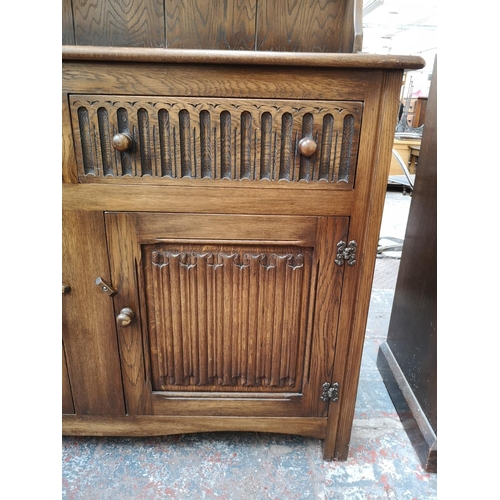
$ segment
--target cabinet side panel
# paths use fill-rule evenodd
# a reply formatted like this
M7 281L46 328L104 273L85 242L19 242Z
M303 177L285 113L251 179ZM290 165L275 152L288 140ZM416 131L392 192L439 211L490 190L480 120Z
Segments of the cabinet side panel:
M68 370L76 413L80 415L124 415L125 412L112 299L101 291L95 284L95 279L100 276L104 281L109 282L109 272L102 212L64 211L63 216L63 247L62 251L63 271L63 282L70 287L70 292L63 295L63 339L67 360Z
M324 447L324 458L347 459L348 449L354 413L361 360L380 228L397 115L398 98L403 73L399 70L380 73L380 85L374 85L367 97L360 143L359 162L366 162L367 168L358 171L356 179L354 207L349 232L348 240L355 240L358 244L356 265L346 267L339 325L339 332L335 357L334 377L342 382L338 406L331 403L328 418L328 429Z

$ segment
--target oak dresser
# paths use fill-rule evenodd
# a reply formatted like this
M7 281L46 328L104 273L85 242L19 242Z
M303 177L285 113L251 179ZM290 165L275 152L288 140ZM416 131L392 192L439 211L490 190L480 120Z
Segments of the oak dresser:
M63 46L63 200L63 434L105 436L147 436L213 431L263 431L304 435L324 439L324 459L347 459L372 280L403 72L424 66L420 57L318 53L262 52L81 46Z

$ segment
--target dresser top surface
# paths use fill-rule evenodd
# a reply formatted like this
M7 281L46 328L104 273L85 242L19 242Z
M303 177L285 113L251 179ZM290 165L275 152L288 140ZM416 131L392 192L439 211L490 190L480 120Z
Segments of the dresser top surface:
M204 64L255 65L322 67L349 68L358 69L404 69L411 70L420 69L425 66L425 60L419 56L362 54L287 52L228 50L206 50L145 48L82 46L64 45L62 49L62 61L96 61L151 63Z

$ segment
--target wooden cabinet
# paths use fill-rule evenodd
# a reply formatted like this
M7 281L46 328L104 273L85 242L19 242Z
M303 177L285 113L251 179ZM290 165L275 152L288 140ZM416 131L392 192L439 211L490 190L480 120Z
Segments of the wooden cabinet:
M409 106L407 120L409 126L415 128L425 124L425 120L427 104L427 97L417 97L419 98L414 98L409 101Z
M63 433L71 435L108 435L139 436L226 430L294 433L324 439L324 458L346 459L348 450L368 306L403 69L422 67L421 58L323 54L260 53L83 47L63 48L63 285Z

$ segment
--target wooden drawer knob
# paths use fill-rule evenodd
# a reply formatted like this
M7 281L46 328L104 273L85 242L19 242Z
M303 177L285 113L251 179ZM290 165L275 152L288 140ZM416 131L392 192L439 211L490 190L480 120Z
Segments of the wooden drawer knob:
M311 138L304 138L299 141L299 142L298 146L300 154L306 157L310 157L316 152L317 148L317 143Z
M123 133L119 133L113 136L113 147L118 151L122 152L127 150L131 148L132 144L132 139L129 134Z
M116 321L119 326L125 327L129 326L133 319L135 315L132 309L128 308L123 308L120 312L118 316L116 317Z

